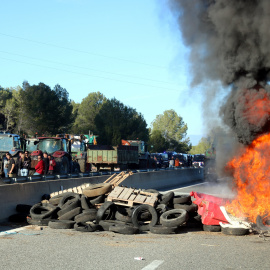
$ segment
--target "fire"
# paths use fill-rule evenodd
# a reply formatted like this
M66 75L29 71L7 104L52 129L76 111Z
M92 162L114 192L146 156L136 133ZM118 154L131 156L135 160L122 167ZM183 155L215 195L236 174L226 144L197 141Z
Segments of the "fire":
M237 194L236 198L231 203L226 206L227 211L238 217L247 217L249 221L256 222L257 215L259 215L266 219L270 218L270 134L265 134L254 140L238 157L234 157L227 165L229 169L232 169L233 173L235 187Z

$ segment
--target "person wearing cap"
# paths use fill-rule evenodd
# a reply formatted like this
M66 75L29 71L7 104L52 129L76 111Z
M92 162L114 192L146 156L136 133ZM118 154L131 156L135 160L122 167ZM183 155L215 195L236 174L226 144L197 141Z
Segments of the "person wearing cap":
M43 155L44 167L45 165L44 170L44 174L47 175L48 174L49 166L49 162L48 153L46 152L44 152Z

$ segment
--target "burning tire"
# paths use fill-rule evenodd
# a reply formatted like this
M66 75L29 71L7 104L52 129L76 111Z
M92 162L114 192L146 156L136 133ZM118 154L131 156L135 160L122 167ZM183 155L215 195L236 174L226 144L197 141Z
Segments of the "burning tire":
M160 216L160 222L163 226L168 227L176 227L180 226L185 223L188 219L189 217L187 211L182 209L172 209L174 210L170 210L164 213Z

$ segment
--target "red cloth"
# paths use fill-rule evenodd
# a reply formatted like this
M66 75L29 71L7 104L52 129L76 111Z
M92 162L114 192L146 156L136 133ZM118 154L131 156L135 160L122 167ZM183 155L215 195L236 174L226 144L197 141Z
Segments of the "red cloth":
M43 175L44 173L45 165L43 160L40 160L35 167L36 172Z
M220 208L220 206L225 206L226 204L229 200L227 199L222 198L202 193L191 191L190 195L194 197L196 199L192 202L198 205L198 214L201 215L202 223L205 225L219 225L219 222L225 223L229 223L225 217L224 216Z
M56 163L54 159L51 159L49 162L49 170L52 171L53 171L55 166L56 166Z

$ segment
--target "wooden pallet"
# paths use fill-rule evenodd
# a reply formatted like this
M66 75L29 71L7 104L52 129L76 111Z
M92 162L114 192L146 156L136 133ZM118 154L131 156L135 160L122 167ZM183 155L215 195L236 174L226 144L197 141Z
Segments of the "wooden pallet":
M114 174L105 181L103 182L105 183L109 183L113 185L115 188L115 186L119 186L120 183L124 181L127 177L133 174L131 171L127 172L123 172L125 171L122 172L118 174Z
M128 188L116 186L112 192L108 195L107 200L107 201L111 201L119 205L129 206L131 207L135 205L142 204L147 204L153 206L156 204L158 197L157 199L158 194L156 193L142 192L144 191L134 189L132 188Z

